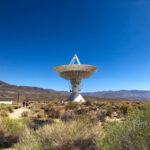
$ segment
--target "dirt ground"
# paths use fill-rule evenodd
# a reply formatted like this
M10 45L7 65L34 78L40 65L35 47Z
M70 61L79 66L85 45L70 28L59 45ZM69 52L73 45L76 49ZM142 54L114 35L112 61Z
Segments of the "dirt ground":
M26 111L28 111L29 113L30 109L22 107L23 108L21 108L14 110L15 111L8 116L12 119L17 119L21 118L21 114Z

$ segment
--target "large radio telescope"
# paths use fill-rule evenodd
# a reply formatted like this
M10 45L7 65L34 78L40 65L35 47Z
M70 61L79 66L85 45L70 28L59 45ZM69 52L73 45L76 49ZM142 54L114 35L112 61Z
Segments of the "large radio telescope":
M59 66L54 68L54 70L58 75L67 80L70 80L71 86L72 84L72 89L70 97L69 96L68 101L83 102L85 101L83 97L79 93L80 89L79 91L79 86L81 82L82 79L86 79L90 77L95 73L96 73L97 69L97 67L89 65L81 65L79 60L77 56L78 55L74 55L74 56L71 61L69 65L65 65ZM77 64L75 64L75 59L77 62Z

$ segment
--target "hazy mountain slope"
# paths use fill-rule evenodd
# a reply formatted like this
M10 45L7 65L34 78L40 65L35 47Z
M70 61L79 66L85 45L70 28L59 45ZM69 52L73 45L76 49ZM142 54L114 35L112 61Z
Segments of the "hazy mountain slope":
M109 91L95 92L83 93L83 95L92 96L106 98L121 99L126 99L135 100L139 100L150 101L150 91L136 90L122 90L118 91Z

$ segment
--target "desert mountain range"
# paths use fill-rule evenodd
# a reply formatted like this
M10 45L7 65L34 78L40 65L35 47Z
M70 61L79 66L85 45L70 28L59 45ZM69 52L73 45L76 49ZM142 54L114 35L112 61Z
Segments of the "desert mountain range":
M68 92L62 91L57 91L50 89L45 89L36 87L22 86L18 86L9 84L2 81L0 81L0 97L13 97L15 101L16 100L20 100L21 101L25 99L42 101L43 100L47 101L54 100L65 100L67 99L69 95ZM96 100L109 99L113 99L124 100L122 99L131 100L137 100L150 101L150 91L138 90L121 90L119 91L108 91L92 92L82 93L86 99L91 100L89 99Z

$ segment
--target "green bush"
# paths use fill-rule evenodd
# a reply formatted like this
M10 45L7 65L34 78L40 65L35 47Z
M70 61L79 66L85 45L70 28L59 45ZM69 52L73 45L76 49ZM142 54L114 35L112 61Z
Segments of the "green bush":
M18 140L22 135L26 129L26 126L23 122L22 124L22 120L15 120L7 118L0 118L0 148L5 148L9 147L18 141Z
M28 127L33 123L31 119L27 117L25 118L20 119L20 121L24 126Z
M123 103L120 107L120 109L123 114L128 114L126 113L130 112L134 110L131 104Z
M11 114L13 112L13 108L12 105L6 104L0 104L0 112L2 110L9 111Z
M115 122L110 125L106 127L105 132L102 139L100 139L97 143L98 149L101 150L149 150L150 148L150 108L148 107L144 109L146 110L135 110L134 112L130 112L124 122L120 123Z
M114 111L112 107L111 106L107 106L106 111L108 112L105 114L111 117L111 115L112 115Z
M0 112L0 116L3 117L8 117L9 113L9 111L7 110L1 110Z
M9 113L12 113L13 111L12 105L4 104L0 104L0 116L3 117L8 117Z
M100 136L101 132L100 128L99 127L88 122L83 120L82 121L80 120L81 121L61 122L56 124L48 125L47 125L32 133L29 133L21 139L19 143L15 145L16 150L63 150L95 150L96 148L96 141L99 136Z
M76 102L68 102L66 106L65 105L65 110L72 109L70 110L77 108L78 107L78 103Z

